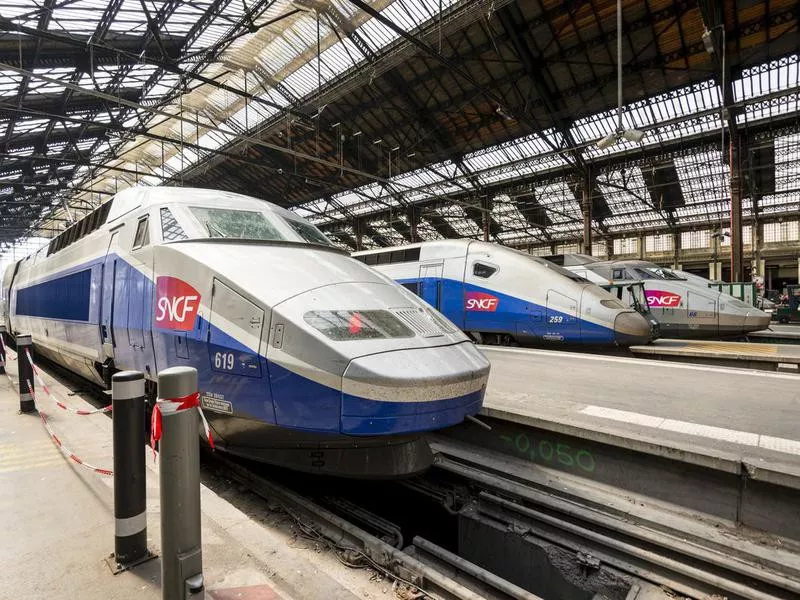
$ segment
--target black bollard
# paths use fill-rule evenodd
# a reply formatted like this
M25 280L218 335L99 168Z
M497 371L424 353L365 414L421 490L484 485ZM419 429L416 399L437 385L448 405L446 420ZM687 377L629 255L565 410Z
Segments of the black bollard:
M32 354L32 339L30 334L18 335L16 339L17 348L19 388L20 398L20 413L27 413L34 412L36 409L33 394L34 386L32 366L28 358L28 351Z
M124 371L112 376L114 497L115 531L115 560L120 567L130 566L150 557L147 546L145 455L145 397L143 373L135 371Z
M6 330L6 325L0 325L0 375L6 374L6 352L5 348L6 340L5 336Z

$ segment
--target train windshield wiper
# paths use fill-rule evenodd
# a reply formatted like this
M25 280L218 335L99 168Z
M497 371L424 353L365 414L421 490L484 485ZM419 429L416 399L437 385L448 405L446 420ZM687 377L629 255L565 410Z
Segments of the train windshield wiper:
M214 237L214 232L218 233L217 237L228 238L227 234L218 227L210 222L207 219L204 223L211 237Z

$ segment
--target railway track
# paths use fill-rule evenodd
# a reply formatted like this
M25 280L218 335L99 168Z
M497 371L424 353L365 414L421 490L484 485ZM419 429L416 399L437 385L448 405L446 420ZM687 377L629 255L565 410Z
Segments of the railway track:
M317 486L284 474L275 479L254 467L217 455L213 460L226 468L226 475L267 499L283 504L303 526L328 540L335 550L391 575L419 597L564 600L600 598L625 600L685 597L707 600L718 599L785 600L800 597L800 563L783 550L771 559L768 552L749 554L746 548L721 545L716 539L700 540L695 532L676 529L682 519L667 514L663 523L645 523L633 513L604 509L575 497L575 489L563 494L529 479L503 460L481 450L437 438L433 444L438 453L436 467L425 476L401 482ZM440 531L432 530L430 521L440 522Z

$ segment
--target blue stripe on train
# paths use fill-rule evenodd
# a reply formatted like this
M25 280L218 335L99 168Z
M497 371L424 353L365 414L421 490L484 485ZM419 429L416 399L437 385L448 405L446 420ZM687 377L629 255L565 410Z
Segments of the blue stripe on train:
M58 282L78 273L91 273L88 302L92 309L83 323L57 318L52 311L42 315L21 314L58 321L69 341L101 351L100 290L103 286L101 264L113 269L118 278L113 300L114 316L115 364L119 368L146 371L154 375L157 370L179 365L192 366L198 370L199 386L202 392L215 394L232 404L236 415L265 421L282 427L335 434L364 435L397 434L429 430L458 423L468 414L478 413L483 395L482 391L464 397L410 405L404 402L376 401L344 394L340 391L318 383L271 362L199 316L191 332L179 332L148 327L152 322L153 282L121 257L110 254L109 258L100 257L64 272L50 275L47 280L17 291L17 304L23 291L34 289L38 297L34 302L55 304L51 298L59 296ZM232 371L213 368L215 352L234 353L235 367ZM111 306L111 288L103 290L106 308Z
M446 278L404 278L396 281L409 287L418 284L418 294L428 302L435 305L438 298L440 311L463 330L507 334L520 338L533 338L543 341L557 341L567 343L600 344L614 344L616 340L612 324L606 327L569 314L487 288ZM498 299L495 311L465 310L466 294L470 292L488 294Z

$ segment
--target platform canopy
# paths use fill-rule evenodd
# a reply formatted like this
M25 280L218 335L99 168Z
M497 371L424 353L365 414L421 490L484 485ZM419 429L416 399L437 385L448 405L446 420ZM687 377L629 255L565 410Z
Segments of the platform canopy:
M646 133L640 144L623 140L603 150L596 143L616 128L616 2L612 0L5 0L0 18L0 242L56 232L121 189L135 184L215 187L255 195L291 208L320 226L344 246L392 245L413 239L484 236L508 244L527 244L577 238L583 227L581 200L586 189L592 205L592 227L602 234L671 229L690 224L725 223L730 201L730 140L740 152L735 162L743 172L743 216L795 214L800 208L800 8L795 0L678 1L624 0L623 9L624 125Z

